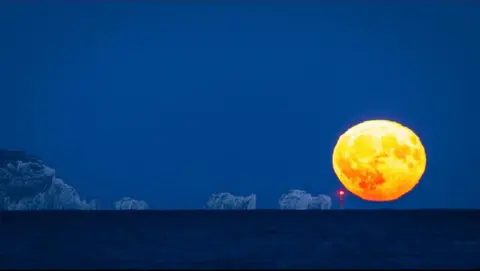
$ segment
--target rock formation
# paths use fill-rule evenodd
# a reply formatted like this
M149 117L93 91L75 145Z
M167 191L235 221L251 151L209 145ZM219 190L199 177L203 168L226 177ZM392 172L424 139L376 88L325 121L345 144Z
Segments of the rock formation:
M319 209L323 210L326 209L331 209L332 203L331 199L328 195L323 195L313 196L305 191L301 190L290 190L279 198L280 209L291 210L296 210Z
M23 151L0 150L0 210L31 210L54 209L75 209L86 210L95 209L96 205L94 201L88 202L81 200L76 190L72 187L56 177L55 170L47 166L37 157L29 155Z
M115 209L118 210L143 210L150 209L148 205L145 201L141 200L136 200L132 198L128 197L125 197L115 202Z
M256 209L256 195L254 194L245 197L243 196L236 196L229 193L214 193L209 199L206 204L206 209L219 209L242 210L247 210Z

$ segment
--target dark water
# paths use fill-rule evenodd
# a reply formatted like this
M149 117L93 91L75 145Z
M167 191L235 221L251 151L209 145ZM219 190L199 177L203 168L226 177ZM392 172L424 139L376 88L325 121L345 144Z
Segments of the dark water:
M480 268L480 211L275 211L144 211L140 212L5 212L1 214L0 233L0 268L219 268Z

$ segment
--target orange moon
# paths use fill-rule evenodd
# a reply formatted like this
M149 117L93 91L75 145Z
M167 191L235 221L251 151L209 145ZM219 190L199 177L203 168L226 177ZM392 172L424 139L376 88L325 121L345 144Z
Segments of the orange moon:
M339 137L333 152L333 167L336 175L348 191L361 198L368 201L395 201L410 191L418 184L426 169L426 152L418 136L410 129L396 122L385 120L370 120L355 125Z

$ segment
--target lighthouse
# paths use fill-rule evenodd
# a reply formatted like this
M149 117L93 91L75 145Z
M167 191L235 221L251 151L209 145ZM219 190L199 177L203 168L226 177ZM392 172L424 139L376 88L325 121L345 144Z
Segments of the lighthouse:
M344 203L345 191L343 190L339 190L337 193L337 194L339 201L339 209L344 209Z

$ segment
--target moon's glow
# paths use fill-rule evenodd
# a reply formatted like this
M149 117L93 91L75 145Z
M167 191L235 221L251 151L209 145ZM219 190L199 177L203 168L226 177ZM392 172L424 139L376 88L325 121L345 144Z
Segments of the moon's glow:
M392 201L399 198L414 188L422 177L426 167L426 155L425 150L419 138L412 130L395 122L384 120L369 120L356 125L346 131L338 140L333 153L333 167L336 174L347 190L365 200L372 201Z

